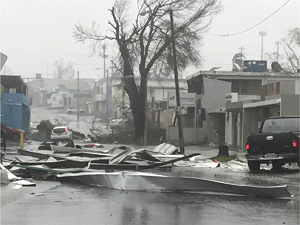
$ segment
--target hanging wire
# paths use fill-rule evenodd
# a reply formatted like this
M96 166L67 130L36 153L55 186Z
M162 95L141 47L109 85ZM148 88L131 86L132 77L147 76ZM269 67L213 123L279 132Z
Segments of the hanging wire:
M269 16L260 22L251 27L247 29L236 33L231 34L219 35L221 34L216 34L206 33L209 35L222 37L226 37L238 35L246 32L256 27L261 24L267 20L275 14L280 10L289 2L291 1L289 0L282 5L282 6Z

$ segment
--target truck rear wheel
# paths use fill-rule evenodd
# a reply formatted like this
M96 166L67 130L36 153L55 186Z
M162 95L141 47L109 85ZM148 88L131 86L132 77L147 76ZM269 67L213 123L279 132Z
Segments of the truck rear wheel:
M250 171L259 171L260 169L260 163L255 161L248 161L248 166Z

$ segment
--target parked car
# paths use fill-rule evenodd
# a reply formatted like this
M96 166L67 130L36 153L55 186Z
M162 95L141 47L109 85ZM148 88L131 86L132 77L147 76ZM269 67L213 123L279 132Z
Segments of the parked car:
M73 139L72 134L72 132L70 128L66 126L57 126L59 127L54 127L51 132L51 140L56 141L64 141L71 140Z
M299 167L299 155L300 147L299 149L300 131L300 117L278 117L266 118L263 122L258 132L254 134L250 134L247 139L246 146L247 154L245 155L247 159L248 163L249 171L255 171L260 170L260 164L272 164L273 169L281 169L284 164L289 163L298 163Z
M77 114L78 110L77 108L76 108L71 107L67 109L67 113L70 114ZM79 112L81 114L85 113L85 110L83 109L79 109Z
M110 128L114 128L124 125L127 120L128 119L112 119L109 124L110 126Z
M25 132L24 130L12 128L7 125L3 123L1 123L1 130L5 131L6 135L6 138L9 138L15 141L18 141L20 138L20 134Z

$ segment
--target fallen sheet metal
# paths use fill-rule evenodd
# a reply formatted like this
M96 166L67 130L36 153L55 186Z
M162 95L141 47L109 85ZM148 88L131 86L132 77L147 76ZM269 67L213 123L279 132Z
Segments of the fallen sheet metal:
M130 155L135 152L137 151L134 148L130 147L129 147L127 148L121 152L110 159L109 162L110 165L121 163L121 162L126 160L126 159L130 158Z
M268 187L254 186L240 185L205 179L186 177L175 177L151 173L126 171L114 172L110 173L102 172L94 172L70 173L57 175L58 178L74 178L83 183L90 185L92 185L120 190L143 191L152 191L175 192L206 192L234 194L238 195L253 196L260 196L272 198L290 198L291 195L286 186L266 186Z
M51 149L53 152L54 153L64 153L79 152L83 152L84 150L80 148L68 147L65 146L51 145Z
M65 160L49 161L23 161L25 162L18 161L14 161L9 164L6 168L13 167L17 165L25 165L30 166L41 165L45 165L49 167L50 168L83 168L87 166L90 161L91 160L81 161L77 160L63 159Z
M18 154L26 156L28 156L40 159L47 159L54 154L53 153L53 152L48 151L46 152L42 150L38 151L40 152L27 150L22 149L18 149Z
M106 154L115 154L116 151L121 152L125 149L129 148L128 147L124 146L116 146L113 148L109 150L103 150L96 148L92 148L84 147L78 148L55 145L51 145L51 150L52 148L53 153L77 153L88 152L92 152Z
M0 182L1 184L5 184L9 183L9 181L7 169L5 169L5 168L1 163L0 170Z
M82 172L88 170L88 168L51 168L47 166L42 164L43 165L27 165L13 164L14 168L15 167L26 169L31 171L35 171L44 173L55 174L69 173Z
M167 168L171 167L173 163L184 160L188 159L196 155L198 155L201 153L195 153L188 155L162 162L151 162L151 163L143 161L134 160L130 161L131 160L124 161L127 162L131 162L131 164L110 164L106 165L104 164L90 163L90 167L88 168L95 169L105 169L124 170L134 170L138 171L150 169L159 168ZM123 159L124 157L128 157L129 156L125 154L125 155L126 156L122 155ZM165 166L170 165L167 167Z
M170 155L177 152L178 150L179 149L175 146L167 143L163 143L155 147L152 151L158 153L168 155Z
M0 163L1 179L1 184L6 184L10 183L10 182L20 186L36 186L36 184L34 182L28 181L16 176L8 170L1 164Z

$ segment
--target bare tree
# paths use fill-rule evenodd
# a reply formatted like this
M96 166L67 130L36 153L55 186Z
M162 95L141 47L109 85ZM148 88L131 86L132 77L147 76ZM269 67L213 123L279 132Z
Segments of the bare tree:
M74 77L75 73L75 71L71 63L69 63L65 65L63 59L60 59L55 62L55 69L53 75L54 78L59 79L69 79Z
M299 67L300 63L299 59L300 59L299 53L300 43L300 29L298 26L297 28L291 29L288 31L288 35L287 37L282 39L283 45L284 54L287 61L283 66L287 71L295 73L297 72L297 69L300 69ZM298 50L295 49L298 48Z
M134 119L135 133L135 141L137 142L144 134L145 108L145 90L147 87L147 80L149 76L156 74L168 76L173 68L172 60L173 56L170 47L172 39L171 34L170 13L172 10L174 17L174 34L176 42L178 70L182 70L191 64L197 66L201 64L201 59L200 49L202 37L201 34L208 29L213 15L219 12L222 8L218 0L146 0L138 1L138 12L133 22L129 21L130 0L116 0L114 6L110 10L112 19L109 23L112 29L113 36L104 35L98 32L98 25L93 22L92 27L88 28L78 24L75 25L73 35L76 40L80 42L90 41L93 54L97 54L101 52L101 42L104 40L114 40L118 45L124 79L124 88L130 99L130 105ZM140 78L140 83L136 84L134 78L134 71L138 71Z
M287 37L281 39L281 44L283 49L283 53L278 55L278 57L280 61L280 69L285 72L292 73L296 73L299 68L300 64L300 57L299 53L300 45L300 28L298 27L296 28L290 29L289 28ZM271 53L266 53L267 58L271 61L276 62L277 60L277 52L273 52Z

